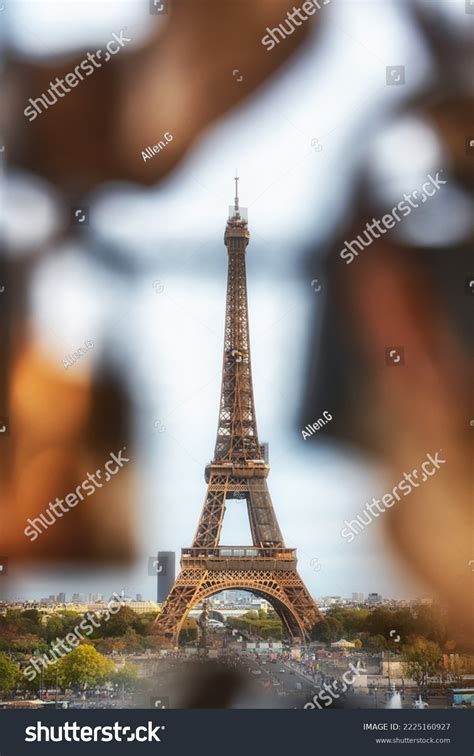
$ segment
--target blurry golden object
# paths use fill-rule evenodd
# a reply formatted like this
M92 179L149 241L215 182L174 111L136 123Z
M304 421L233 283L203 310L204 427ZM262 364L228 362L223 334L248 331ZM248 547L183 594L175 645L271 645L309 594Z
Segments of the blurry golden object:
M34 519L48 508L49 503L73 493L90 472L94 473L104 465L110 452L116 452L123 447L123 439L90 442L90 426L94 403L92 375L85 370L67 373L61 365L55 366L30 344L19 355L12 367L10 401L10 421L11 435L8 442L7 461L6 499L1 505L0 550L11 558L88 561L130 561L133 555L132 488L132 463L120 471L119 480L112 479L58 519L32 542L24 533L29 518Z

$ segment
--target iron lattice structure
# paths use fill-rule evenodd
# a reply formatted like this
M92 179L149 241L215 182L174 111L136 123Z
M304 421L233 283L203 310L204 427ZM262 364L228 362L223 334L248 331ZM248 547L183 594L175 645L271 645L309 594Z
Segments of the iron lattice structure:
M201 515L191 548L182 550L180 573L156 621L155 630L169 643L177 644L180 629L189 610L197 603L220 591L232 589L248 590L268 600L279 614L289 635L295 639L306 640L314 624L320 620L319 610L297 572L296 550L286 548L276 517L267 484L269 468L258 440L251 367L247 288L245 259L249 236L248 226L240 211L236 178L236 198L227 223L224 240L228 253L228 270L222 381L217 437L213 461L206 467L205 478L208 485ZM220 546L220 537L227 499L246 499L253 546Z

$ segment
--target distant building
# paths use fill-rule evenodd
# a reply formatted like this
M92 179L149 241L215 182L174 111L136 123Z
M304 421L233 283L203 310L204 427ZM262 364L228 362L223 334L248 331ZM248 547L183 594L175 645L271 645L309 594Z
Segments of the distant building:
M145 613L156 612L160 609L156 602L148 601L136 601L128 597L120 597L121 604L130 608L138 614L143 614ZM80 613L93 612L97 614L106 614L108 611L108 602L98 601L99 602L70 604L69 607Z
M342 596L326 596L322 598L322 603L323 603L328 606L331 606L339 604L344 604L345 600L340 597Z
M64 592L62 592L58 594L57 598L57 602L62 604L66 603L66 593Z
M138 602L142 602L143 601L143 597L142 594L137 593L136 595L136 599L134 599Z
M126 606L128 606L134 611L139 614L154 612L158 612L159 608L158 604L155 602L141 600L143 601L126 601Z
M370 593L368 594L367 603L370 604L375 604L382 603L383 599L382 595L377 593Z
M353 592L352 595L352 601L359 603L361 603L363 602L365 597L364 593L360 592Z
M163 551L157 553L157 562L158 566L157 573L157 601L162 604L168 596L174 584L176 575L175 570L175 561L176 557L175 552L167 551Z
M341 639L341 640L334 642L331 643L331 648L342 649L351 649L356 647L354 643L345 639Z

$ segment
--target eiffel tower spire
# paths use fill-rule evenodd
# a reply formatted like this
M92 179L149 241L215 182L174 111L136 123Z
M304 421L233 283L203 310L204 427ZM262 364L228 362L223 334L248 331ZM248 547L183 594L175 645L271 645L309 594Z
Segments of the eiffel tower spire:
M239 180L238 173L236 170L236 175L234 179L235 183L235 205L234 203L235 216L239 216L240 212L239 211L239 206L238 185Z
M175 584L156 621L157 631L170 641L177 642L180 629L188 611L197 603L222 590L235 589L253 591L266 598L278 612L288 633L294 638L307 639L313 626L320 618L318 608L297 573L295 549L286 548L277 520L267 484L270 467L265 461L258 439L251 370L248 303L245 258L250 236L244 211L239 205L237 176L234 206L230 211L224 237L228 255L228 268L222 380L217 436L213 461L206 466L205 478L208 485L201 515L191 548L182 550L181 571ZM252 538L252 546L220 546L220 536L226 505L228 499L245 499Z

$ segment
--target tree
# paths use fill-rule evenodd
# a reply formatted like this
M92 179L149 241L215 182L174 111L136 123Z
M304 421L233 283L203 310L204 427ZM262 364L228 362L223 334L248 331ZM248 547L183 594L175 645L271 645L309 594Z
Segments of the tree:
M447 640L447 627L446 616L436 607L424 605L420 605L415 608L415 626L414 631L417 636L422 636L427 639L441 645Z
M428 677L432 677L441 673L443 668L442 665L443 658L441 649L436 643L420 638L412 645L405 647L403 656L406 664L406 672L407 676L415 680L420 687L424 689Z
M329 616L314 626L312 633L312 639L327 643L330 643L341 639L343 635L343 626L341 622L333 617Z
M124 635L129 628L135 628L135 625L139 626L139 619L137 613L127 606L121 606L118 612L110 617L107 622L103 621L103 629L95 632L93 638L98 635L110 637L114 637Z
M15 687L19 673L19 669L18 665L11 661L7 655L3 653L0 653L0 692L5 693L11 690Z
M404 641L415 632L415 619L410 609L406 608L398 609L394 610L383 607L378 607L370 612L364 625L364 630L367 630L370 636L382 636L393 643L392 639L395 635L399 635ZM389 646L388 642L385 647Z
M147 649L151 649L152 651L157 652L162 648L162 639L158 636L148 635L145 639L145 644Z
M145 642L143 636L137 634L135 630L129 627L123 637L124 643L124 648L126 652L131 653L135 653L143 651L145 647Z
M137 668L131 664L127 663L113 674L111 679L114 684L123 690L132 690L136 685L138 678Z
M5 616L0 617L0 630L1 634L4 638L13 637L17 637L21 635L28 634L41 635L42 630L41 615L35 610L28 610L24 612L17 610L8 610Z
M378 652L388 648L390 644L389 639L381 634L380 634L370 636L367 640L367 646L372 650Z
M53 615L48 617L46 623L44 627L43 633L45 638L49 643L53 641L59 637L63 637L67 632L64 621L59 615Z
M252 620L258 620L259 616L258 612L254 610L251 610L246 612L243 616L245 619Z
M134 630L141 635L146 636L152 629L154 623L159 613L158 611L153 611L138 615L137 619L134 624Z
M106 658L90 645L82 644L57 662L59 683L63 689L70 688L83 691L88 687L96 686L112 675L114 668L114 664Z
M367 628L369 614L370 614L369 610L360 608L350 608L337 606L331 608L325 617L331 617L341 622L343 627L342 633L344 638L352 639L357 633L361 632Z
M449 663L449 671L453 679L460 679L463 673L467 672L466 664L465 660L457 654L455 654L450 658Z
M72 610L63 610L58 614L54 615L55 618L59 619L62 624L62 628L60 633L58 633L59 637L63 637L70 632L73 632L75 627L84 619L84 615Z
M30 609L21 612L21 621L33 632L41 632L42 624L42 616L40 612L36 609Z
M195 619L191 617L187 617L184 621L182 628L179 635L179 644L184 645L193 641L197 640L198 634L198 627L197 623Z
M116 653L120 653L124 652L126 648L127 642L125 637L118 638L101 638L94 642L95 646L99 652L106 655Z
M8 650L15 653L32 655L35 654L40 654L46 652L48 648L47 643L41 638L36 635L26 634L21 634L8 640Z

